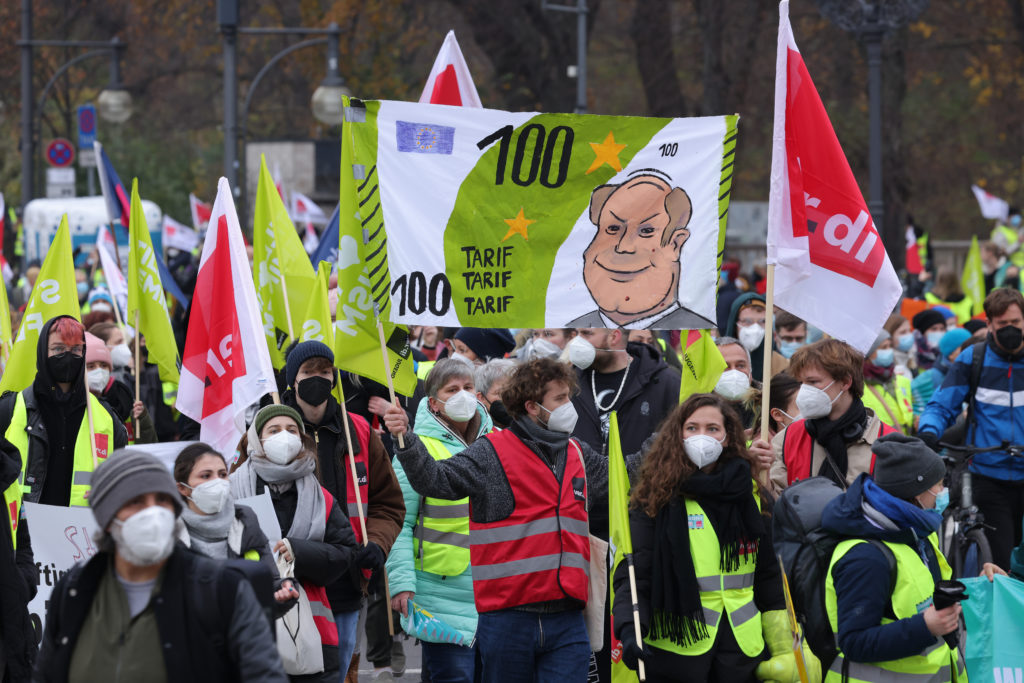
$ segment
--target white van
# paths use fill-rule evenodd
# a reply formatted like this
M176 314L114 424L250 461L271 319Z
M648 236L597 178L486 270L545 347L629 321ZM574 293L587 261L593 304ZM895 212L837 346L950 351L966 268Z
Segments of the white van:
M23 218L25 255L26 263L36 259L42 261L57 232L62 216L67 213L73 250L81 246L91 247L95 242L99 226L109 225L106 203L102 195L92 197L53 199L34 199L26 205ZM162 253L162 210L153 202L143 199L142 204L146 221L156 253ZM127 262L128 252L127 226L118 227L115 236L123 263Z

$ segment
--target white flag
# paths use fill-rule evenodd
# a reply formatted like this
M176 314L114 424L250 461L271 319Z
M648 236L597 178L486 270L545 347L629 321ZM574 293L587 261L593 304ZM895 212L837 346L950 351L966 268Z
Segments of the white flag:
M109 289L120 310L122 320L127 320L127 282L108 246L103 241L97 240L97 249L99 253L102 269ZM105 230L105 227L100 229Z
M433 65L420 98L418 102L480 108L482 104L471 75L453 31L450 30L447 34Z
M983 217L987 219L997 219L1003 221L1007 220L1009 209L1008 202L991 194L980 187L972 184L971 188L978 203Z
M222 453L232 453L244 432L246 410L266 394L276 391L275 377L258 309L252 275L241 230L227 179L221 177L202 253L190 315L176 406L180 412L201 423L200 439Z
M328 221L328 217L316 203L308 197L294 190L291 193L292 205L291 216L294 222L307 222L321 225L325 225Z
M198 246L200 242L199 234L194 230L182 224L165 214L163 218L162 232L163 234L163 248L174 248L183 251L190 252Z

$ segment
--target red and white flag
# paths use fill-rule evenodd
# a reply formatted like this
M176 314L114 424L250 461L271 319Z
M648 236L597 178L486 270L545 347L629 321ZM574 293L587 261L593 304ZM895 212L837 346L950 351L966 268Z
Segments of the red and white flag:
M210 204L200 201L194 194L190 193L189 199L194 229L200 233L207 229L208 224L210 220L212 208Z
M294 190L291 192L292 202L292 219L296 222L309 222L324 225L328 222L328 217L316 203L308 197Z
M263 396L277 390L274 374L258 309L252 274L228 182L221 177L202 253L190 314L176 405L179 411L201 424L200 439L222 453L232 453L244 431L246 410Z
M995 219L1003 221L1007 221L1009 210L1009 206L1008 202L991 194L977 185L972 185L971 189L978 203L983 217L987 219Z
M777 58L774 128L766 262L775 265L775 304L866 353L901 296L902 287L794 39L789 19L789 1L781 0Z
M481 108L482 105L471 75L453 31L449 30L434 63L419 102Z
M198 246L200 242L199 234L194 230L177 221L165 214L163 218L162 233L163 240L162 241L164 248L174 248L183 251L190 252Z
M105 226L101 226L96 245L100 260L100 265L109 290L120 310L122 320L127 318L127 282L113 254L114 250L113 241ZM103 239L103 232L106 232L106 239Z

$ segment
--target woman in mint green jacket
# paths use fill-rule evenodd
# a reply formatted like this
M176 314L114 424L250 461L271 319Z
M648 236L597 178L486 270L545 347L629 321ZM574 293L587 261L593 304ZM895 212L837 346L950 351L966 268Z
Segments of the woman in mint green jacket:
M392 596L392 608L402 613L403 630L421 640L423 665L433 683L471 683L479 667L477 649L474 644L477 623L469 555L469 499L451 501L420 496L411 486L402 466L396 459L394 469L403 493L406 509L403 527L390 552L386 565ZM415 432L436 460L447 459L490 431L493 425L489 414L476 399L472 365L457 359L445 359L435 363L425 381L427 399L420 402L415 422Z

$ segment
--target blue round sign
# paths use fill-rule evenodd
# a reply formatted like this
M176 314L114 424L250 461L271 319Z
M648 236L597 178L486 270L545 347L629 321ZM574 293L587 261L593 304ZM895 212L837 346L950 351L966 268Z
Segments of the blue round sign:
M73 163L75 154L74 149L71 142L62 138L56 138L47 145L45 154L47 160L52 166L59 167L65 167L69 166Z

